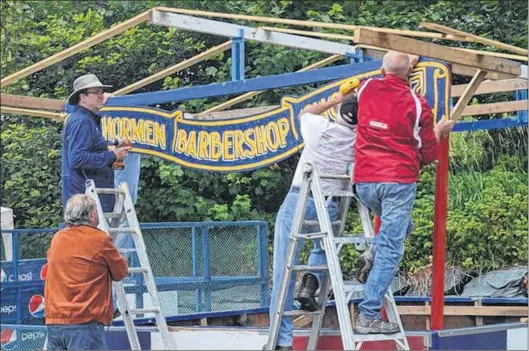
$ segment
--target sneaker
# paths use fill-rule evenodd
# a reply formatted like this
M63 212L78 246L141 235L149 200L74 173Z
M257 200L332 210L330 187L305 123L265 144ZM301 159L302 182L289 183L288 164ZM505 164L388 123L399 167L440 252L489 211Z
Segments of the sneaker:
M360 314L357 315L354 331L359 334L392 334L400 332L398 324L387 322L380 319L368 319L364 317Z
M355 262L355 266L357 274L357 279L362 285L366 282L373 264L374 254L374 248L371 244L368 249L365 250Z

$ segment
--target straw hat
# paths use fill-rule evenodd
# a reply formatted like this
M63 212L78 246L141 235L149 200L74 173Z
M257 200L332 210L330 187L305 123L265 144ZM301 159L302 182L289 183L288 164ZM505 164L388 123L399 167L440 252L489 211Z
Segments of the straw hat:
M83 90L90 88L103 88L112 87L112 85L108 85L102 84L96 75L92 74L86 74L76 79L73 84L74 92L69 96L67 100L69 104L74 105L74 101L78 94Z

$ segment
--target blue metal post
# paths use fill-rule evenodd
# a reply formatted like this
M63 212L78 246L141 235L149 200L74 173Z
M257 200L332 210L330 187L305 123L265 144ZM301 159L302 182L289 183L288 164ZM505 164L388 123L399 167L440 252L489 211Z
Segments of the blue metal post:
M522 111L517 111L516 116L517 116L519 121L525 123L529 122L528 121L528 112L529 111L526 110ZM521 91L516 91L514 94L515 99L518 100L527 100L528 96L528 94L527 90L519 90Z
M199 276L198 261L198 244L197 246L198 235L196 231L196 226L192 226L192 273L195 278ZM195 312L201 312L201 289L197 288L195 291Z
M231 69L232 77L232 81L244 80L245 76L245 54L244 33L243 29L240 29L237 37L232 38L232 42L231 46L232 52L232 71Z
M202 235L202 252L203 270L205 283L204 294L204 311L211 311L212 306L211 297L211 283L210 260L210 240L208 228L205 224L201 227Z
M22 324L22 303L21 288L19 284L19 245L20 233L15 231L11 233L12 237L12 271L14 278L14 282L16 282L16 289L17 293L16 304L16 316L17 324Z
M362 50L357 50L357 52L346 52L346 57L348 57L350 58L350 62L351 64L360 63L364 62L365 60L364 54Z
M268 298L269 293L268 284L268 244L267 231L265 226L259 224L256 226L257 234L258 272L258 276L260 281L260 307L267 307L269 303Z

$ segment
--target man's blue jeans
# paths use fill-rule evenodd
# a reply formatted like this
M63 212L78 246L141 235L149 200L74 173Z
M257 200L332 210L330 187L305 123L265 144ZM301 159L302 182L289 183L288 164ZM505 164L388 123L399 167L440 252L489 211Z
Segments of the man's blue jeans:
M398 267L404 251L404 242L411 223L411 218L417 187L416 183L407 184L393 183L356 183L356 190L358 197L362 203L373 211L382 221L379 233L374 242L375 252L373 266L364 287L364 299L358 306L360 312L365 318L370 319L380 318L380 311L383 305L383 297L397 272Z
M103 325L96 322L92 322L88 323L82 324L58 325L47 325L47 330L48 334L47 339L47 350L107 350L106 338Z
M274 234L273 269L273 283L270 307L270 317L274 314L277 303L282 276L286 261L287 250L289 243L293 221L299 196L298 192L289 191L280 208L276 218ZM292 346L292 317L283 317L281 320L277 345L282 346ZM308 264L312 266L326 265L326 259L325 252L322 250L320 242L316 240L314 243L314 247L310 254ZM295 273L293 273L289 285L286 299L285 310L293 310L293 304L295 285ZM314 201L309 197L305 214L305 220L315 220L317 217ZM335 220L337 215L337 207L335 202L330 202L328 206L329 215L331 220ZM298 262L304 240L300 240L294 262ZM321 273L315 274L318 278L321 286Z

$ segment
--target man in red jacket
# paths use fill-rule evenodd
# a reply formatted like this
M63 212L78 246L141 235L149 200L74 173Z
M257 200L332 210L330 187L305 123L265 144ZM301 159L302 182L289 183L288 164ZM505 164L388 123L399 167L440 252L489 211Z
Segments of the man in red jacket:
M382 321L380 314L383 297L397 271L399 263L404 252L404 243L416 196L417 182L421 167L436 160L438 142L451 131L454 121L444 120L434 125L434 117L431 109L425 99L415 93L409 85L407 77L419 57L391 51L383 57L382 78L370 78L363 82L358 89L358 115L357 138L355 146L355 159L354 180L359 199L377 215L381 218L382 223L379 234L375 240L373 264L365 284L363 301L359 305L359 313L354 331L361 334L389 334L399 332L397 324Z

